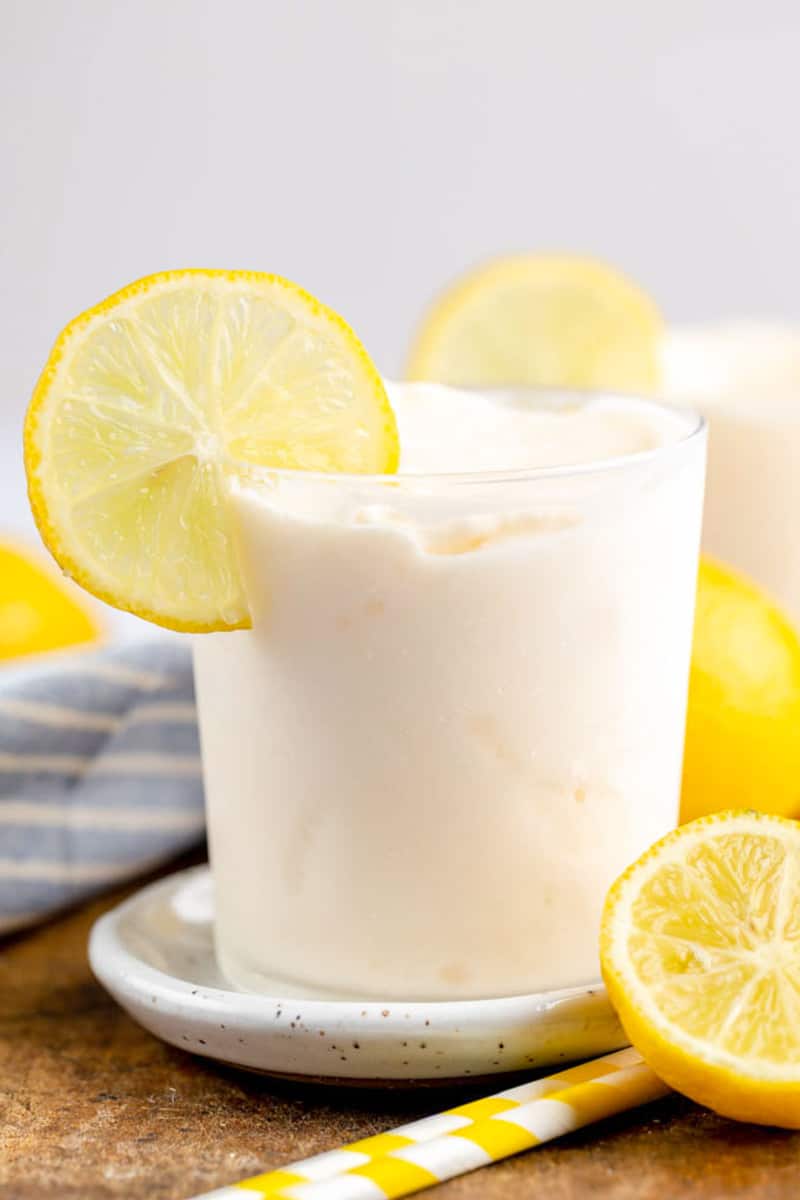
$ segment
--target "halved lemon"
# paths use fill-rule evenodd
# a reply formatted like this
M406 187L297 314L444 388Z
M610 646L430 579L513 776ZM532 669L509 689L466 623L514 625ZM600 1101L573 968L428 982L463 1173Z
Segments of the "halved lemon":
M652 301L629 280L602 262L574 257L526 255L489 262L457 282L436 301L419 330L408 364L408 377L464 386L520 386L610 390L648 394L659 387L662 322Z
M35 390L25 422L25 461L31 505L44 542L63 569L87 590L115 606L176 630L205 631L246 627L250 622L237 564L227 486L237 463L328 472L387 473L396 470L399 450L395 420L379 375L357 338L343 320L297 286L277 276L250 272L187 270L162 273L136 282L74 320L60 335Z
M800 823L777 816L745 811L716 814L688 823L659 841L619 878L609 892L602 920L600 950L604 978L612 1001L630 1040L657 1074L670 1086L725 1116L745 1121L800 1129Z

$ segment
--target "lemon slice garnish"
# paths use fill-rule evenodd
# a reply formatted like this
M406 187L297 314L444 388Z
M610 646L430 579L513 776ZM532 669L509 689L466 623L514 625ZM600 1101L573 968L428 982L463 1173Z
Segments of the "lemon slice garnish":
M659 385L662 323L654 304L632 282L601 262L573 257L527 255L497 260L473 271L443 294L425 318L409 358L408 377L464 386L522 386L652 393Z
M204 631L246 627L250 622L236 557L230 507L226 500L229 473L240 463L328 472L387 473L396 469L398 458L396 423L379 375L347 323L301 289L278 276L247 272L173 271L141 279L74 320L60 335L34 392L25 424L25 461L32 509L45 543L64 570L89 591L113 605L175 630Z
M620 877L609 893L602 920L601 960L607 988L629 1038L656 1073L674 1088L723 1115L740 1120L800 1128L800 822L756 812L730 812L706 817L685 825L661 840Z

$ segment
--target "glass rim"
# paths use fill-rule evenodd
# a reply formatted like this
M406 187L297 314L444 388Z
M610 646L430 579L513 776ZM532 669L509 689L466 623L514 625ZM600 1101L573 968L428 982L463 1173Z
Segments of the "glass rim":
M674 440L646 450L583 462L541 467L494 468L467 471L371 473L334 472L263 466L236 459L230 465L241 470L240 480L243 487L253 483L287 479L344 486L390 485L397 487L484 485L573 478L610 474L635 468L680 452L707 431L708 421L702 413L689 405L668 403L657 398L621 391L534 387L485 388L460 386L453 391L475 392L500 399L525 396L567 400L623 400L686 420L686 430Z

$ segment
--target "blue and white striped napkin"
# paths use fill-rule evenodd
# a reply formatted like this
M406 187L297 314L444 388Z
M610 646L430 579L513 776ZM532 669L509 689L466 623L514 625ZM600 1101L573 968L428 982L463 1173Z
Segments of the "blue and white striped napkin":
M204 832L203 798L190 651L186 641L166 638L146 643L51 657L31 666L0 671L0 934L29 925L61 908L143 872L196 843Z

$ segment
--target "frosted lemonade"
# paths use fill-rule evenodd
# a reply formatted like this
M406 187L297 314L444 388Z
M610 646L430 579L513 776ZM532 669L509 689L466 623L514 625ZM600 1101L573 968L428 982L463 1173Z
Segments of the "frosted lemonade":
M243 273L174 272L135 284L72 324L58 342L34 395L26 427L26 461L33 509L45 538L62 565L92 592L161 624L196 633L195 648L220 962L233 983L263 991L276 976L301 989L380 997L476 997L556 987L597 978L597 926L605 892L617 872L676 820L704 466L704 431L691 415L621 396L466 393L423 385L387 391L349 327L306 294L274 277Z
M665 397L680 404L691 404L706 415L710 427L707 489L703 535L704 549L713 556L738 568L767 590L799 627L800 623L800 535L797 527L800 493L800 332L789 327L748 321L671 329L664 343L663 384Z
M500 400L420 384L388 389L401 435L400 475L390 480L272 475L236 483L231 499L240 531L242 572L253 618L252 631L195 638L195 660L217 904L217 943L222 967L234 982L257 989L276 973L296 986L363 995L419 998L498 995L589 982L597 975L597 931L603 894L616 874L676 821L703 472L703 439L688 419L642 403L610 399L554 403Z

